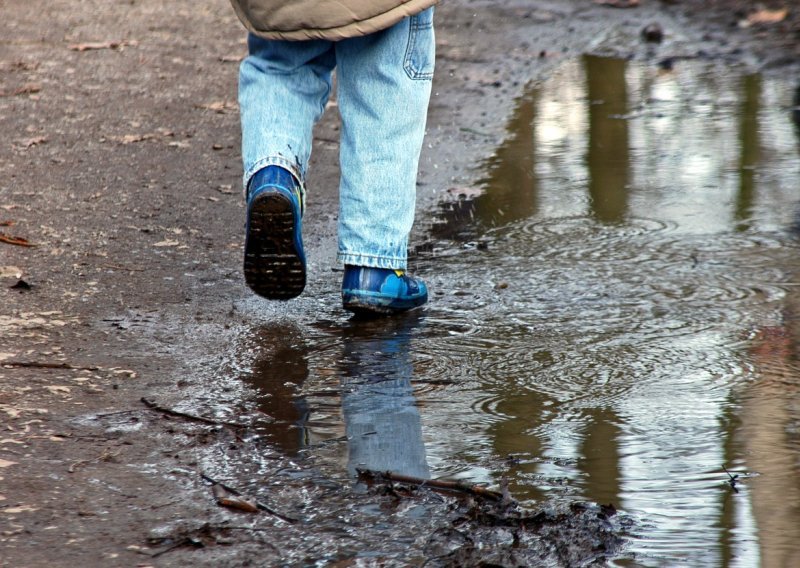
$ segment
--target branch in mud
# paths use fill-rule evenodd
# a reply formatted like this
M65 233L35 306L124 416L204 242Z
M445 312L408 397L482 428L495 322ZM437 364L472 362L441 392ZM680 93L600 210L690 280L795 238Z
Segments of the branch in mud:
M247 426L239 423L218 420L194 415L174 410L169 408L163 407L154 402L142 396L141 402L146 405L148 409L168 415L196 422L218 426L227 426L237 428L243 428Z
M29 242L28 240L20 237L17 237L0 232L0 242L12 245L27 247L36 247L37 245Z
M247 512L256 512L259 510L266 512L288 523L296 523L298 520L280 513L271 508L258 500L245 498L241 492L234 488L210 477L208 475L201 473L201 478L206 481L212 484L212 493L219 505ZM231 499L231 495L239 499Z
M503 500L504 496L501 492L494 491L480 485L465 483L457 481L449 481L430 479L426 479L394 473L390 471L381 472L372 470L362 469L356 469L359 479L369 482L382 481L388 481L411 484L436 490L451 491L465 493L481 497L491 501L499 501Z
M75 366L67 363L59 362L48 362L22 361L4 360L6 361L0 361L0 366L20 368L31 368L54 369L63 369L87 371L97 371L101 368L92 366Z

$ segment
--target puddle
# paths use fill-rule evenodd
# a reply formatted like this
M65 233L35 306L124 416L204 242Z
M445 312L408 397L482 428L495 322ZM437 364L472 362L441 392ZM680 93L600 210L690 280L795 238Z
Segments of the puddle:
M434 252L421 255L416 265L436 293L425 313L389 321L344 323L319 311L313 323L278 323L250 331L234 355L243 382L258 389L260 410L279 419L265 431L289 455L305 453L344 477L359 467L496 484L506 475L513 496L527 504L581 500L614 504L641 524L618 565L785 566L800 558L800 378L799 133L792 121L794 85L699 62L683 62L668 72L634 62L587 56L564 66L557 76L525 93L508 125L508 139L482 167L485 177L460 200L447 201L428 223ZM733 488L723 466L737 477Z

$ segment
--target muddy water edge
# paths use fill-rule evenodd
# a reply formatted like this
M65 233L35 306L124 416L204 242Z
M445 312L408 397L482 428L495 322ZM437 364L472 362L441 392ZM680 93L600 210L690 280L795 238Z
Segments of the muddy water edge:
M730 30L714 23L696 31L678 12L604 10L581 2L519 3L447 2L440 10L438 77L422 170L414 268L429 278L435 297L423 313L391 321L357 322L341 313L331 241L335 224L335 116L322 121L315 147L317 193L308 220L313 275L307 295L289 304L265 304L242 291L235 228L241 226L235 116L230 113L232 65L242 40L223 1L167 25L161 5L145 2L132 6L124 24L112 11L83 14L72 5L63 27L29 43L37 19L20 11L12 29L8 93L1 116L18 133L2 169L4 210L42 247L0 263L22 267L34 290L14 293L11 317L1 319L4 362L56 364L52 367L5 365L1 408L8 419L0 460L3 566L41 566L80 561L88 565L479 565L667 565L782 566L797 563L797 420L797 138L791 122L793 82L743 65L753 54L717 40ZM505 488L521 509L400 485L355 483L354 471L364 467ZM278 514L242 512L215 504L208 479L220 480ZM133 39L100 50L55 49L101 38L110 25ZM663 46L643 45L638 31L654 17L669 31ZM194 46L184 25L207 30L210 44ZM104 79L119 87L106 101L94 97ZM197 193L192 205L174 188L178 179ZM180 89L158 87L183 76ZM30 192L44 178L49 193ZM38 223L43 206L54 216ZM45 162L58 176L42 175Z

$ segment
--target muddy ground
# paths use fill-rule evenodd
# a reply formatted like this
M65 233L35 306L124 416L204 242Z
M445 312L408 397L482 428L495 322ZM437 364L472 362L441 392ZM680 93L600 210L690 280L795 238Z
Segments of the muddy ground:
M0 55L0 234L0 366L0 566L181 566L356 565L465 565L574 565L600 561L622 553L629 524L610 508L578 503L566 510L518 511L509 503L384 483L354 484L345 472L317 466L311 454L283 455L259 434L274 418L259 410L252 387L239 381L228 338L236 334L257 340L264 323L301 317L338 330L356 327L339 307L335 254L337 115L331 108L317 129L305 234L313 271L305 298L275 307L252 297L241 278L243 212L236 91L237 64L244 52L243 34L227 2L73 1L4 2ZM639 58L667 67L685 58L705 58L773 73L798 72L800 9L776 23L743 25L753 3L728 0L651 2L627 10L585 1L556 2L447 0L437 9L437 72L420 175L419 211L431 211L454 186L469 186L478 174L474 165L490 154L503 137L505 122L525 84L545 78L566 59L589 52ZM211 491L212 478L259 501L258 513L220 507ZM663 43L645 43L639 32L655 21L665 30ZM414 246L425 245L427 226L415 229Z

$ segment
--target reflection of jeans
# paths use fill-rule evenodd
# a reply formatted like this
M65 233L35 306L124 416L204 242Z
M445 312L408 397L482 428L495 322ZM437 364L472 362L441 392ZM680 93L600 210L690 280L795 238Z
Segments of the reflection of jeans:
M411 383L413 368L409 356L409 329L401 324L400 329L362 330L366 337L346 337L342 386L342 405L349 451L348 470L353 475L356 468L385 471L426 478L430 475L423 442L420 416L416 404Z
M356 468L392 472L424 478L430 477L423 443L420 416L415 404L409 377L345 385L342 400L349 449L348 470L353 475Z
M413 220L418 161L424 133L434 60L433 8L382 31L367 36L332 42L321 40L294 42L264 40L251 35L248 42L250 55L242 64L240 71L239 98L242 119L244 176L245 185L256 171L268 165L280 165L290 170L302 181L305 175L311 150L312 125L321 116L331 90L333 68L337 68L339 109L342 119L339 236L339 259L348 264L405 269L407 241Z

